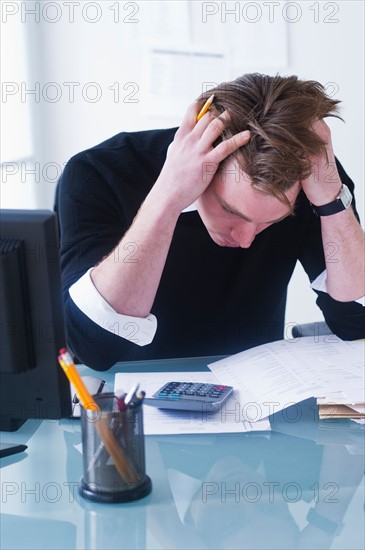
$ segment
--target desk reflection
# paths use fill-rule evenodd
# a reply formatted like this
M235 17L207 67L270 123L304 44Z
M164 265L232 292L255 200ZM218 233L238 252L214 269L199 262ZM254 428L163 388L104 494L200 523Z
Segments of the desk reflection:
M293 549L331 548L337 524L346 526L345 515L352 498L364 474L363 440L360 431L357 445L348 448L339 444L337 432L332 445L326 434L326 446L316 442L316 438L308 439L273 431L270 435L215 436L210 444L200 444L197 439L192 443L179 444L177 439L172 443L162 441L158 444L162 469L166 470L166 479L171 505L164 508L163 515L158 507L148 507L148 527L162 548ZM321 527L307 521L307 513L312 507L320 517ZM344 436L354 442L354 433L344 430ZM320 431L317 423L312 430L312 437ZM361 548L361 527L357 536Z
M276 416L272 421L272 431L267 433L225 434L206 436L163 436L146 438L147 472L153 480L153 494L135 503L105 506L80 500L84 515L82 539L86 548L91 550L103 548L208 549L330 549L336 536L335 527L342 524L346 545L341 546L342 538L335 543L337 548L362 548L364 542L360 523L351 531L346 513L364 475L364 431L351 422L319 422L313 415L313 410L308 408L307 418L303 417L296 424L285 421ZM306 521L310 508L320 517L320 525Z

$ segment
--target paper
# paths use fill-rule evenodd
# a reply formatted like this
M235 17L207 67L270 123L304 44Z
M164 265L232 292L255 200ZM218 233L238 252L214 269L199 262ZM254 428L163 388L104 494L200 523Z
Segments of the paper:
M288 22L282 17L278 17L278 13L274 14L269 13L270 2L235 2L230 6L238 8L235 16L227 15L227 19L230 23L221 26L226 38L228 49L227 54L230 61L230 67L232 74L239 75L248 72L262 72L267 74L279 72L285 73L289 63L288 32ZM276 1L277 8L282 9L284 4L279 7ZM222 9L222 15L224 18L224 10ZM274 17L276 24L272 23Z
M236 388L242 398L241 407L248 412L256 410L258 420L310 397L325 396L330 392L344 391L351 404L355 395L359 396L359 387L364 392L363 360L364 356L364 341L347 342L326 336L314 338L310 336L294 340L283 340L267 344L242 352L209 365L209 367L219 380ZM251 415L251 421L256 419Z
M189 3L187 0L181 0L177 2L173 2L153 1L149 0L148 2L144 2L139 13L140 15L140 22L142 26L144 34L144 39L149 42L158 42L167 45L186 43L190 42L191 27Z
M337 404L350 405L353 409L355 404L359 404L363 403L365 398L364 391L364 387L359 387L355 388L351 388L351 399L347 394L342 391L328 391L326 396L317 396L317 402L319 405Z
M268 420L253 423L247 420L240 408L240 400L239 392L235 391L234 396L227 401L218 412L214 414L198 412L163 410L148 405L144 405L144 434L149 435L200 434L223 433L240 433L270 430L270 424ZM219 382L212 372L193 372L147 373L116 373L114 393L121 393L128 390L134 383L139 382L140 388L146 392L146 397L151 397L161 386L170 381L184 381L214 383Z
M180 47L166 47L151 46L147 55L144 68L145 92L145 100L141 107L146 113L166 117L172 117L180 122L187 108L201 93L211 89L228 78L225 52L221 49L195 48L189 45ZM189 78L185 78L188 73Z

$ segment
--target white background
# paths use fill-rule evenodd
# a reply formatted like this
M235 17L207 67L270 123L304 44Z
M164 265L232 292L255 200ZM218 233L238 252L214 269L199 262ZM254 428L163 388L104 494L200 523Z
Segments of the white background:
M301 78L319 80L332 96L342 101L342 114L346 123L330 121L335 152L357 187L357 199L360 216L364 221L364 29L364 4L362 0L348 1L253 2L149 1L128 2L110 1L39 1L1 1L2 132L1 208L52 208L55 186L65 162L76 152L96 144L119 132L178 125L186 108L206 87L254 71L283 75L296 74ZM289 288L287 322L315 321L323 318L314 303L315 295L308 287L306 275L298 267Z

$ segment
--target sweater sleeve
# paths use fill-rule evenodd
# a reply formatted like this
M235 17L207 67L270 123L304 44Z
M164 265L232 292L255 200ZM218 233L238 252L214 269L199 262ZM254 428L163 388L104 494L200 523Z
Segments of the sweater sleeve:
M69 288L69 293L75 305L96 324L108 331L134 343L139 346L144 346L152 342L157 328L157 318L151 313L144 318L121 314L115 311L105 299L100 294L92 282L91 275L92 268L90 268L80 279Z
M96 370L106 370L118 361L127 360L133 356L137 344L134 323L127 326L127 333L132 330L134 338L126 339L114 329L116 325L111 325L108 330L96 323L81 310L72 299L69 292L70 287L114 249L131 223L138 207L131 208L130 203L125 207L120 199L115 193L108 177L100 174L94 159L89 159L87 153L79 153L67 164L58 184L56 206L59 215L60 229L61 262L64 309L68 345L78 360Z
M347 340L353 340L365 337L365 308L359 303L355 301L349 302L342 302L335 300L325 291L315 290L317 297L316 303L322 311L325 319L332 332L342 339ZM321 235L320 220L312 211L308 201L306 201L308 224L300 260L312 283L325 269L325 260ZM354 184L344 170L340 162L336 159L337 166L342 183L346 184L354 197ZM356 208L355 197L352 204L356 216L359 222L359 218Z

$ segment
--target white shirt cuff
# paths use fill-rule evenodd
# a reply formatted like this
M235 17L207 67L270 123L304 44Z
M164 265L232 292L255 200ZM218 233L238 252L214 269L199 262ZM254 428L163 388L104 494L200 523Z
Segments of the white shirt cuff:
M326 278L327 274L325 269L312 283L311 285L311 289L323 292L328 293L326 285ZM361 297L361 298L354 300L356 302L360 304L364 307L365 305L365 297Z
M116 335L140 346L144 346L151 343L157 330L157 320L155 316L151 314L144 318L125 315L117 313L99 293L93 283L90 275L92 268L90 268L79 280L70 287L69 293L73 301L80 310L95 323L104 329Z

